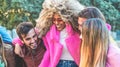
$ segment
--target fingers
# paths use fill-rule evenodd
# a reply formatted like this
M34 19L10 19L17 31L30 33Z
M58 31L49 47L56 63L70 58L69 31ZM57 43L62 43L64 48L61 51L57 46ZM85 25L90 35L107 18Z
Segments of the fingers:
M15 54L19 55L20 57L24 57L24 56L21 46L18 44L15 45L15 51L14 49Z
M20 52L19 56L22 57L24 57L23 51L20 51Z

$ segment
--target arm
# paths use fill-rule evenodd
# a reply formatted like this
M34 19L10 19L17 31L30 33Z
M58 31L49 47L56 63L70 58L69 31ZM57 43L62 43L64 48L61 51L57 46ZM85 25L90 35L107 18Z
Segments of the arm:
M15 54L19 55L20 57L24 57L24 55L21 47L18 43L16 44L15 45L15 49L14 50Z
M14 38L12 42L15 47L14 51L15 53L16 54L20 56L20 57L24 57L24 56L21 46L23 46L23 45L22 41L18 38L15 38L15 40Z
M113 67L119 67L120 65L120 49L116 46L114 44L111 44L110 46L109 44L109 48L107 58L107 66L105 67L110 67L108 66Z

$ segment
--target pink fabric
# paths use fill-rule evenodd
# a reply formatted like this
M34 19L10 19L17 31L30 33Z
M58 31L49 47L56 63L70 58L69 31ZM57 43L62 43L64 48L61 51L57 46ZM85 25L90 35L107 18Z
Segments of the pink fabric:
M110 44L109 47L108 51L107 60L106 67L120 67L120 49L113 44Z
M111 25L107 23L106 24L106 25L109 31L111 31Z
M60 36L60 32L56 30L55 25L52 25L50 29L46 35L43 39L47 47L48 52L47 50L46 53L47 54L45 54L43 59L40 65L38 66L41 67L56 67L56 66L58 63L62 54L62 51L63 47L60 43L59 40ZM67 33L68 31L68 36L65 41L68 49L70 52L70 53L74 59L77 64L79 65L80 57L80 45L81 41L79 37L79 34L74 31L73 30L71 26L72 25L67 24L66 27Z
M15 38L14 38L12 42L14 46L15 45L18 43L20 46L23 46L23 44L19 37Z

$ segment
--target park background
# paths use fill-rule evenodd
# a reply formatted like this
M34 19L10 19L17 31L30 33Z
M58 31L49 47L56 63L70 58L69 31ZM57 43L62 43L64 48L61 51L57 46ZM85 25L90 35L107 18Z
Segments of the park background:
M35 23L35 19L37 19L42 8L42 4L44 0L0 0L0 25L6 27L7 30L8 28L8 31L12 37L13 38L17 36L15 30L16 26L21 22L25 21L29 21L33 22L34 25ZM106 19L107 23L109 23L111 26L111 34L115 40L118 44L119 46L120 44L120 0L78 0L82 5L87 6L94 6L100 9L104 15ZM76 7L77 9L77 6Z

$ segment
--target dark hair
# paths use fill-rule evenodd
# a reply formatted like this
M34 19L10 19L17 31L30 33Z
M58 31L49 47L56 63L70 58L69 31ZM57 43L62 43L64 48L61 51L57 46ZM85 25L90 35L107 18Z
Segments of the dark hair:
M26 36L29 31L33 28L34 28L33 24L30 22L23 22L19 24L16 29L18 35L20 39L23 39L21 35L25 35Z
M79 17L85 18L88 19L93 18L97 18L101 19L106 22L104 15L102 13L98 8L94 7L88 7L84 9L79 13Z

